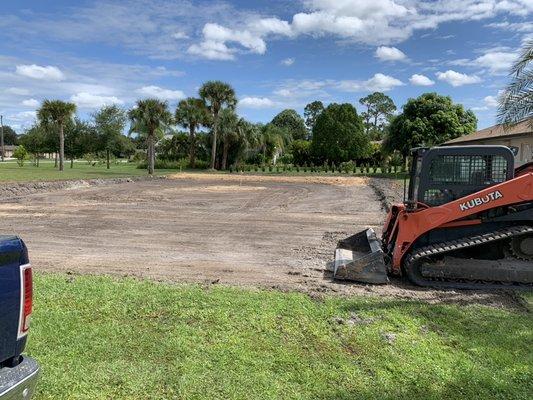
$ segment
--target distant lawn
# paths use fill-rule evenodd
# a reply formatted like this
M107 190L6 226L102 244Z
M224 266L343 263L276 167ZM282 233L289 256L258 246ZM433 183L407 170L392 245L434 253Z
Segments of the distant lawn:
M75 162L73 168L70 168L70 162L65 163L65 171L59 172L54 166L54 162L49 160L41 161L39 167L34 166L31 162L26 162L23 167L19 167L16 162L11 160L4 162L0 162L0 182L18 182L39 181L106 178L112 178L136 176L142 176L147 175L146 169L138 169L136 163L124 163L112 164L110 169L107 171L105 164L90 165L83 161ZM256 175L285 175L292 176L296 175L351 176L369 176L390 178L403 180L400 174L388 174L376 173L368 174L360 172L356 174L343 172L312 172L308 167L305 171L302 167L298 171L294 170L288 171L279 171L274 167L271 172L267 167L263 172L261 168L257 171L246 171L245 174ZM179 172L177 169L155 169L155 175L162 175ZM203 170L187 170L187 172L204 173L213 173L213 171ZM217 171L215 173L226 174L240 174L243 172Z
M100 277L37 274L35 281L35 309L27 351L43 365L36 399L347 399L529 399L533 389L533 317L531 313L496 309L483 306L433 305L413 301L363 297L345 299L336 297L314 300L304 294L221 287L202 288L196 285L169 285L137 280Z
M147 175L146 169L138 169L135 163L126 163L112 164L110 169L107 171L105 164L99 164L94 166L90 165L86 162L75 162L73 168L70 168L70 163L65 163L65 168L63 172L58 171L54 166L54 161L41 161L39 168L27 161L23 167L19 167L15 161L8 161L4 163L0 162L0 182L48 181L55 180L85 179L104 178L115 178ZM177 172L174 170L156 170L156 174L160 175L171 172Z

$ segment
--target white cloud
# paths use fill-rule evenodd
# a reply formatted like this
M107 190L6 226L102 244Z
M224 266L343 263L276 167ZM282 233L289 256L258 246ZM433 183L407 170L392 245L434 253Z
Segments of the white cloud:
M464 85L478 83L482 81L478 76L474 75L469 75L461 73L452 70L448 70L445 72L437 72L436 75L439 80L444 81L455 87L458 87Z
M8 115L4 121L5 124L7 119L7 121L11 122L11 121L15 122L15 124L11 124L12 126L16 126L20 127L24 125L28 125L32 123L36 118L36 112L34 111L24 111Z
M274 90L274 94L275 94L282 97L293 97L293 92L291 89L287 88L282 88L275 91Z
M533 24L530 23L532 22L509 22L505 21L507 22L492 23L485 25L488 27L492 28L496 28L506 30L517 32L522 32L526 33L529 32L533 32Z
M215 41L234 50L243 50L260 54L268 40L281 37L294 38L304 34L312 37L331 36L346 42L362 43L368 45L393 45L409 38L416 31L434 29L447 22L489 19L504 21L513 15L527 17L533 10L532 0L416 0L304 0L290 2L294 13L285 19L273 15L280 7L262 7L269 15L265 17L257 11L251 11L252 6L244 2L236 6L227 1L205 1L175 0L171 2L160 0L156 1L128 0L118 1L103 0L88 2L78 2L70 7L64 7L51 14L35 10L26 16L4 13L2 20L3 33L10 39L26 47L35 43L35 39L68 40L72 42L111 44L131 53L158 59L174 59L192 54L203 57L206 53L212 58L222 55L211 50L200 52L208 38L203 37L191 44L187 37L213 21L224 21L230 37ZM223 59L232 59L226 54L222 53ZM523 18L520 23L527 24L527 19Z
M145 86L135 91L139 94L148 97L154 97L159 99L172 101L173 100L180 100L186 97L185 96L184 92L180 90L172 90L163 88L156 86L150 85L152 86Z
M292 36L292 30L290 25L287 21L281 20L277 18L262 18L254 21L251 21L248 25L248 29L253 32L260 35L266 35L271 34L288 36Z
M380 46L376 49L375 56L379 59L383 61L403 61L407 59L407 57L402 51L395 47Z
M236 51L227 47L224 43L212 41L204 41L199 44L194 44L189 47L187 51L189 54L212 60L231 60L235 59L234 53Z
M39 106L39 104L40 104L38 100L31 98L32 99L27 99L22 101L21 104L28 107L34 107L34 108Z
M266 50L266 42L260 37L247 30L233 30L214 23L207 23L203 29L204 40L222 43L229 42L235 42L254 53L260 54L264 54Z
M70 100L75 103L76 103L78 107L83 108L92 109L101 107L105 105L118 104L123 104L123 101L114 96L105 96L97 95L85 92L81 92L71 96Z
M403 82L391 76L386 75L378 73L371 78L365 81L353 80L344 80L337 83L337 88L342 91L352 92L369 91L388 91L396 87L405 85Z
M266 42L258 35L253 33L248 30L233 30L214 23L206 23L203 29L203 41L199 44L194 44L189 47L188 53L210 59L223 60L230 60L234 59L233 53L237 50L226 45L227 42L234 42L253 53L260 54L264 54L266 50Z
M21 96L29 95L30 94L29 90L25 89L26 88L11 87L7 89L6 90L7 93L16 95Z
M176 31L178 32L175 32L170 36L174 39L178 39L176 40L183 39L188 39L189 37L185 32L181 31Z
M409 80L412 85L419 86L430 86L434 85L435 82L426 76L421 74L413 74L410 78Z
M479 50L475 51L483 55L473 59L464 58L448 61L448 65L453 65L462 66L468 68L473 68L484 69L492 75L500 75L509 73L510 69L517 57L517 53L512 48L501 46L488 49Z
M238 103L240 107L249 108L259 109L266 108L271 108L275 106L275 104L273 101L266 97L246 97L242 99Z
M533 10L532 0L508 0L497 2L493 0L442 0L438 2L427 0L423 1L371 0L303 0L304 10L293 15L291 20L282 20L276 17L264 18L257 16L251 16L244 22L235 21L229 28L210 23L204 24L203 41L190 49L189 53L204 56L209 53L210 58L231 59L235 57L234 53L242 49L258 54L264 54L266 50L266 40L273 36L293 38L303 35L314 37L333 36L342 39L346 42L381 45L376 55L379 59L390 60L405 60L406 56L396 48L382 46L407 40L417 30L435 29L443 23L455 21L470 21L491 18L501 14L526 15ZM230 53L216 54L198 51L210 41L227 46ZM241 47L228 47L230 42L236 43ZM450 38L449 34L441 38Z
M369 44L382 44L405 39L410 36L411 28L402 20L415 12L414 8L402 5L392 0L340 0L309 0L305 2L310 11L294 14L292 21L293 34L304 34L316 36L332 35L358 42Z
M497 52L488 52L474 60L474 63L480 67L486 68L493 74L508 73L513 63L517 57L516 53L496 51Z
M281 61L282 66L283 65L286 66L290 66L294 64L295 60L294 58L287 58Z
M487 107L494 108L498 106L498 101L496 97L494 96L486 96L484 99L484 101Z
M48 81L60 81L65 79L64 75L58 67L52 66L41 66L33 64L31 65L18 65L16 68L16 73L22 76L28 77L30 78Z

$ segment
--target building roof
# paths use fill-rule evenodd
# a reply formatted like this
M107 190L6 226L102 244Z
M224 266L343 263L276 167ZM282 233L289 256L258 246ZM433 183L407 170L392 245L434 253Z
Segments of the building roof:
M9 150L13 150L13 151L19 146L15 145L6 145L8 144L4 145L4 147L6 151Z
M528 133L533 134L533 117L521 122L506 129L505 130L503 125L495 125L478 131L471 134L459 137L446 142L445 144L452 144L497 138L519 135Z

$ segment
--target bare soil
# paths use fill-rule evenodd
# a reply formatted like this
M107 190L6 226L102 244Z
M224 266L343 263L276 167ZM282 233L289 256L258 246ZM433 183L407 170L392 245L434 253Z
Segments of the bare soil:
M28 245L32 263L37 270L133 276L164 281L238 285L301 291L320 297L322 293L379 295L422 300L431 302L476 303L507 307L516 305L515 296L504 292L442 291L414 287L398 279L385 286L376 286L334 282L326 269L326 263L331 261L337 240L369 227L379 232L384 215L383 206L375 191L366 178L346 177L272 176L179 174L166 179L134 181L95 186L79 184L66 190L39 191L0 200L1 232L19 234Z

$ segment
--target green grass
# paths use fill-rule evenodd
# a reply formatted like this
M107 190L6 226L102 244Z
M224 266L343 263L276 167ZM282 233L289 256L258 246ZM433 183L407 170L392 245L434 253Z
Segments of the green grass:
M528 399L533 390L533 319L529 313L478 306L432 305L411 301L363 297L345 299L331 296L319 301L302 294L219 287L204 288L194 285L171 285L135 280L98 277L37 274L35 281L35 309L27 352L39 360L42 366L42 375L35 399L351 399L404 399ZM335 318L348 319L355 316L364 323L339 324ZM395 334L395 341L387 341L383 335Z
M78 162L74 163L74 167L70 169L70 163L65 163L65 168L63 172L58 171L54 166L53 161L41 161L39 168L28 162L22 167L19 167L16 162L11 161L9 162L0 163L0 182L11 182L44 181L79 179L110 178L115 178L147 175L147 171L143 169L137 169L135 163L126 163L112 164L109 170L102 164L93 166L83 162ZM156 174L162 175L171 172L177 172L172 170L156 170Z
M70 168L70 162L65 163L65 171L59 172L54 166L54 162L46 160L41 162L39 167L34 166L31 162L27 161L23 167L19 167L15 161L8 161L0 164L0 182L19 182L65 180L82 179L107 178L115 178L147 175L146 169L139 169L135 163L124 163L112 164L110 170L106 169L105 164L100 164L93 166L83 161L75 162L73 168ZM270 171L249 171L243 173L253 175L281 175L294 176L298 175L349 176L366 176L383 177L397 179L401 179L402 174L395 174L375 173L369 174L359 173L357 174L341 172L311 172L308 168L307 172L303 172L302 168L298 173L294 170L277 172L276 170ZM178 173L179 169L155 169L155 175L165 175L171 173ZM203 170L184 170L184 172L203 173L213 173L213 171ZM229 174L229 171L216 171L216 173L225 174Z

